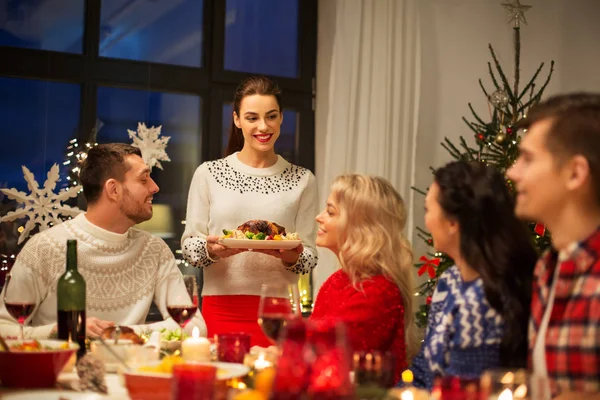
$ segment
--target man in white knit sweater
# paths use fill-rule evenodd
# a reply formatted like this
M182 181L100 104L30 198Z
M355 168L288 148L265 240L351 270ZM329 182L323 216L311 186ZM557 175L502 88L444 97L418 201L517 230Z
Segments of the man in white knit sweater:
M86 213L33 236L22 249L11 271L10 287L16 286L21 291L35 293L36 307L23 333L26 338L44 339L53 336L57 329L57 280L65 271L67 239L76 239L78 243L78 269L86 281L87 301L87 336L94 337L100 335L103 329L117 324L130 326L139 332L144 329L177 329L179 325L167 313L167 296L176 293L189 297L172 252L163 240L132 226L152 218L152 198L160 190L150 175L150 168L144 163L139 149L125 144L103 144L92 148L81 168L80 179L88 205ZM4 336L19 336L19 326L0 301L0 334ZM143 325L153 300L166 320L148 325ZM206 325L199 311L186 326L186 332L198 325L202 336L206 336Z

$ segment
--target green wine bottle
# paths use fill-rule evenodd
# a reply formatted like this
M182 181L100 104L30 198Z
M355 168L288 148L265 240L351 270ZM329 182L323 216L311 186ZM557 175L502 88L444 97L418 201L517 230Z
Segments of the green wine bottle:
M67 240L66 271L59 279L57 285L57 306L58 328L58 338L63 340L74 341L79 345L79 349L77 353L77 359L81 358L86 352L86 286L84 278L77 270L77 240Z

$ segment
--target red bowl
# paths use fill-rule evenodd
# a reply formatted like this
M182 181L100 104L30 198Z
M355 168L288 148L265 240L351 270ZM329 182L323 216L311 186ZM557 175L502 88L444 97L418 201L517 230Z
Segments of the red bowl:
M124 372L125 384L127 388L129 396L131 400L170 400L172 389L172 374L137 372ZM217 400L222 400L227 399L228 388L225 380L215 380L215 391L213 396Z
M171 381L172 375L170 374L141 372L124 372L125 384L127 388L129 395L132 400L169 400L171 393Z
M79 346L75 343L70 343L68 348L62 348L67 342L59 340L39 340L40 344L46 349L38 351L22 351L0 352L0 380L5 387L20 388L38 388L53 387L59 374L74 353L78 350ZM23 342L18 340L6 340L8 346L17 345Z
M123 373L126 386L131 400L169 400L171 396L172 373L164 373L140 371L125 371ZM210 364L216 366L221 371L217 373L217 379L215 382L215 399L227 399L227 379L239 378L245 375L249 372L249 368L240 364L234 364L215 362ZM160 362L148 364L148 366L154 366L160 364Z

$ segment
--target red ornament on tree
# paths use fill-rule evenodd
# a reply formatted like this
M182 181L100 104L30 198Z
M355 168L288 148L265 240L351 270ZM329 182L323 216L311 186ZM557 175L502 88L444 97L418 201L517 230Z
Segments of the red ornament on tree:
M508 127L506 130L506 131L508 135L512 135L513 131L513 128L512 127Z
M476 135L477 139L482 140L484 140L484 135L481 133L479 133Z
M540 236L544 236L546 228L544 224L540 223L536 223L535 227L534 228L535 233L539 235Z
M431 304L432 300L432 296L428 296L426 299L426 304L429 305Z

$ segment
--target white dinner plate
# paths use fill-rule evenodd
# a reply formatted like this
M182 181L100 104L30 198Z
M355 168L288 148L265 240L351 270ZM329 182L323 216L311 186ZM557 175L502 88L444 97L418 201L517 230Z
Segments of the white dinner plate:
M261 240L241 239L226 238L218 240L218 242L229 248L252 249L276 250L281 249L290 250L296 248L301 244L301 240Z
M249 371L249 367L243 364L222 362L201 362L197 364L213 365L213 366L217 367L217 374L216 378L219 380L226 380L245 376ZM125 372L125 374L143 376L161 378L169 378L173 375L170 373L150 372L142 371L135 371L131 372ZM160 364L160 362L147 364L151 366Z
M0 399L5 400L57 400L61 399L76 400L102 400L106 399L119 400L128 400L127 390L119 383L118 376L114 374L106 374L105 379L109 392L105 395L93 392L78 392L71 390L57 387L52 389L4 389L0 388ZM59 376L58 381L63 382L71 381L78 378L77 373L63 373Z
M218 362L212 362L211 365L215 365L218 369L217 372L217 379L224 380L236 378L245 376L250 371L249 367L243 364L234 363Z

